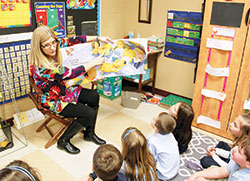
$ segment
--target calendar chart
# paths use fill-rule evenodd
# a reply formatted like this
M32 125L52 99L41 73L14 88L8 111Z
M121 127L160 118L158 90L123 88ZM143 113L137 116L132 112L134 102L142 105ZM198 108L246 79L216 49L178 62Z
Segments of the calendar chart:
M1 99L2 99L1 103L6 103L11 101L11 98L19 99L27 96L30 90L29 83L29 64L30 44L30 40L26 40L26 41L6 43L4 44L0 44L0 62L1 60L0 67L0 74L1 84L0 89Z

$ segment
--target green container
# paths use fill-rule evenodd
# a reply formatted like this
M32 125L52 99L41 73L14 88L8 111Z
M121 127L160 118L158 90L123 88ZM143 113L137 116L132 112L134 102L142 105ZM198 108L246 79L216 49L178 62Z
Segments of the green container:
M122 86L122 76L118 76L116 77L107 77L103 79L99 80L97 80L97 91L101 96L106 98L110 100L112 100L121 96Z

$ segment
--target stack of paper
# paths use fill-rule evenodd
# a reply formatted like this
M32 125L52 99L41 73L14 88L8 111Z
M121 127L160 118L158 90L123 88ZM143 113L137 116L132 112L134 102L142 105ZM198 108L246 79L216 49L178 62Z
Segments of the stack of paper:
M13 115L14 119L14 123L17 129L20 129L21 127L21 122L23 127L24 125L24 127L32 124L41 120L45 119L45 116L39 111L35 108L32 109L24 112L20 112L20 114L15 114Z

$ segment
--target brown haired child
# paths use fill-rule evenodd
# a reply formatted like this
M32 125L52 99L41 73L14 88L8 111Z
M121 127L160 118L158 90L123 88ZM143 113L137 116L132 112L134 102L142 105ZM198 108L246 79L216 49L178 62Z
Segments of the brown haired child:
M232 153L231 159L228 165L227 166L210 168L199 172L194 173L188 180L189 181L212 179L224 178L229 177L228 180L231 181L237 180L238 181L242 180L243 181L250 180L250 137L249 135L244 135L239 143L239 146L234 147Z
M174 178L177 174L179 170L179 155L178 144L173 134L172 133L175 128L176 124L176 123L173 117L169 114L165 112L161 112L159 115L154 118L151 124L155 131L155 133L151 138L150 137L148 142L149 144L149 149L152 153L153 154L156 161L156 168L159 180L168 180Z

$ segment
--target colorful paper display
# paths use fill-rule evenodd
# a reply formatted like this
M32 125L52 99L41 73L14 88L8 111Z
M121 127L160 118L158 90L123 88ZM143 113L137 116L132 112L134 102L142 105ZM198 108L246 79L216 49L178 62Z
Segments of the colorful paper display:
M68 9L93 9L95 8L95 4L96 0L67 0L66 3L67 10Z
M20 27L25 26L31 26L32 23L31 18L31 9L30 0L1 0L0 3L0 28Z

